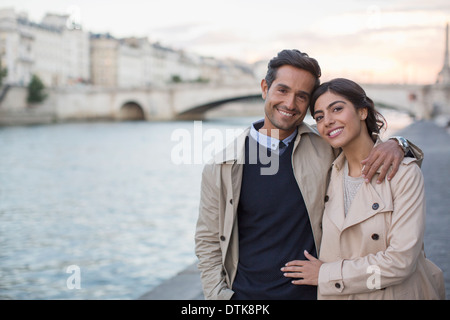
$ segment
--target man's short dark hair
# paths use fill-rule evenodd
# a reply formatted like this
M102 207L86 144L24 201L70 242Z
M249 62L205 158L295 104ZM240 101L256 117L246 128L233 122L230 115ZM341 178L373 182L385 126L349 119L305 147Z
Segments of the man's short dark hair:
M278 68L284 65L290 65L297 68L302 69L311 73L316 79L314 90L320 85L321 70L317 60L308 56L309 54L303 53L296 49L290 50L284 50L278 53L278 55L269 61L268 70L265 79L269 89L273 82L276 78Z

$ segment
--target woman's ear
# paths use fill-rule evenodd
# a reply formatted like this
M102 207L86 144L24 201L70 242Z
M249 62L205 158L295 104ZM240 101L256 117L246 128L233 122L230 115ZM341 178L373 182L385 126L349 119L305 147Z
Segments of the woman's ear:
M358 112L359 110L360 120L364 121L367 118L368 114L368 109L366 108L360 108L359 107Z

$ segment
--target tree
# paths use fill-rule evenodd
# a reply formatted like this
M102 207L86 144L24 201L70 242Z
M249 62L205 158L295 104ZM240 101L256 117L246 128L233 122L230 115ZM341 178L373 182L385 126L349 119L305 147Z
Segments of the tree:
M0 59L0 87L2 86L3 82L3 78L7 76L7 68L3 68L2 65L1 60L1 56Z
M181 83L183 81L181 77L182 76L176 75L172 75L171 78L171 82L176 83Z
M44 91L45 87L43 83L40 78L36 75L33 75L31 80L28 86L28 94L27 101L30 103L39 103L45 100L47 96Z

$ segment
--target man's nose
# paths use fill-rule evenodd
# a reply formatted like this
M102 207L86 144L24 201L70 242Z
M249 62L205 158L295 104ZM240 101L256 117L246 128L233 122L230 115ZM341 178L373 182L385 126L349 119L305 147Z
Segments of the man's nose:
M296 105L295 104L295 95L294 94L286 96L285 100L285 104L287 108L291 110L295 109Z

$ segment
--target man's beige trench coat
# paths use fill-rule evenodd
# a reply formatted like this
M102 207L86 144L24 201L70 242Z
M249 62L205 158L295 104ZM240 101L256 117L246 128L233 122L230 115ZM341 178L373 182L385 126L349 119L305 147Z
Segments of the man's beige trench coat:
M320 251L320 260L327 262L321 266L319 274L318 299L445 299L444 281L442 271L430 261L425 258L423 240L425 225L425 201L423 176L418 165L410 158L405 158L396 174L392 180L377 184L375 177L370 184L363 183L351 204L346 217L344 213L343 184L343 168L345 158L342 153L333 164L323 219L323 236Z
M231 288L236 273L238 261L238 234L236 213L239 201L243 164L245 160L245 139L249 134L249 128L231 144L211 162L205 165L202 176L202 183L199 216L196 229L196 254L199 260L198 267L200 269L204 294L206 299L230 299L233 294ZM314 237L316 248L320 248L320 240L322 235L321 223L324 206L324 198L331 165L338 154L307 124L303 124L298 127L298 133L294 143L292 161L294 173L304 199L308 211Z

